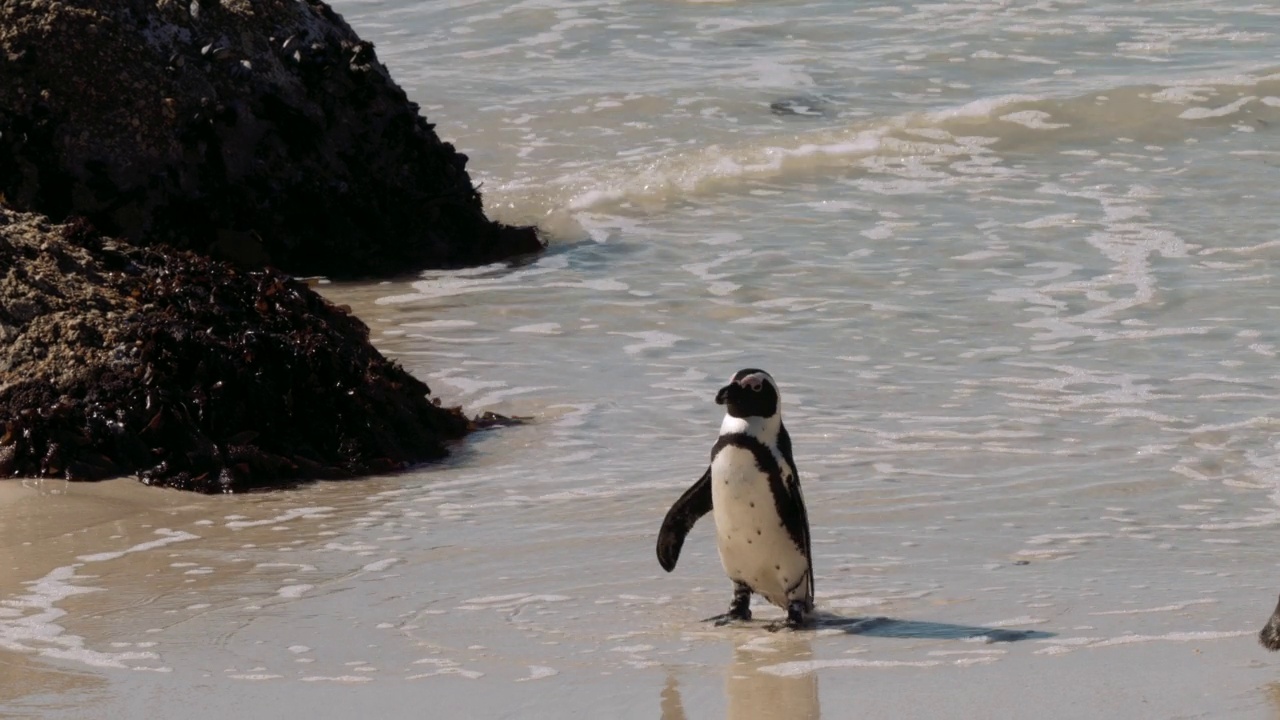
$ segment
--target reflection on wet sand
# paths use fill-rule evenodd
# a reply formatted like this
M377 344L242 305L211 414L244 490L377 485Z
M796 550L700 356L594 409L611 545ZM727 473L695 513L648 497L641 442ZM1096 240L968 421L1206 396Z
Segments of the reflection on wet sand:
M843 634L887 638L920 638L965 640L982 639L989 643L1005 643L1055 637L1053 632L892 618L883 616L847 617L819 610L813 618L812 631L764 633L735 646L733 661L727 668L725 677L726 717L732 720L818 719L821 715L818 687L818 671L835 667L888 666L931 666L941 664L942 660L902 661L842 657L815 661L811 641L813 637ZM660 697L661 720L687 720L677 676L673 673L668 676ZM1280 706L1280 687L1273 693ZM754 623L743 623L738 627L751 627Z
M762 667L779 663L802 662L812 659L812 648L808 637L793 635L770 635L736 646L732 663L726 668L725 693L727 704L726 718L730 720L817 720L820 716L817 674L813 672L784 676L759 672ZM677 677L673 672L668 677L660 696L661 720L687 720Z
M801 636L781 636L778 643L762 644L748 643L735 648L733 662L726 671L725 691L728 704L726 717L732 720L817 720L820 714L817 672L811 672L785 677L760 672L761 666L810 660L813 654L809 638Z
M673 672L668 672L666 683L661 693L660 698L661 720L687 720L677 678Z

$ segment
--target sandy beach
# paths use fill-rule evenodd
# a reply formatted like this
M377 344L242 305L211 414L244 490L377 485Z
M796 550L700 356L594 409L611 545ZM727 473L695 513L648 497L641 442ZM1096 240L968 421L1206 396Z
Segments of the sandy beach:
M824 502L814 510L820 615L813 630L772 632L763 627L782 613L757 602L757 619L741 627L715 628L699 620L720 610L728 595L707 527L695 528L682 567L667 577L651 558L652 529L629 512L653 505L623 499L523 497L506 488L467 481L505 464L483 461L360 483L327 483L287 493L205 498L149 488L127 479L99 484L6 483L2 519L6 598L0 620L3 717L79 718L247 715L380 716L565 717L583 713L623 718L1016 717L1198 717L1273 718L1280 714L1280 689L1271 659L1253 640L1269 601L1260 529L1237 530L1232 568L1210 554L1182 567L1153 567L1102 549L1095 533L1063 534L997 552L998 541L978 551L989 563L947 562L947 546L978 541L955 528L935 527L932 554L905 547L895 556L849 552L865 542ZM539 438L544 428L525 427L485 437L476 449L490 458ZM486 522L484 508L508 507L503 522ZM655 503L662 492L640 491Z

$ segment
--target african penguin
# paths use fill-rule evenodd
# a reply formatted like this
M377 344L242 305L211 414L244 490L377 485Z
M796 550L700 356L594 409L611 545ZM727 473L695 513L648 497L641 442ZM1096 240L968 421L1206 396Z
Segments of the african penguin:
M787 612L787 626L795 627L804 623L813 609L814 589L809 525L789 436L781 420L779 391L772 377L763 370L752 368L739 370L716 395L716 403L727 407L718 439L712 449L710 464L700 479L675 502L663 521L657 540L657 557L663 569L673 571L686 536L699 518L711 511L716 525L718 550L724 570L735 586L728 613L710 618L719 626L734 620L750 620L750 595L755 592Z

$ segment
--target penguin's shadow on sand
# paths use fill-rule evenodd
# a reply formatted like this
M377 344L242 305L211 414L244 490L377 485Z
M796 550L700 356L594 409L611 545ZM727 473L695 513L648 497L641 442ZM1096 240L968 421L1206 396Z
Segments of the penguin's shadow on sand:
M781 631L800 633L813 633L832 630L838 630L850 635L890 638L918 639L959 640L982 638L988 643L1013 642L1024 640L1045 639L1055 637L1057 633L1037 630L967 625L939 622L895 618L884 616L848 617L816 609L805 626L789 629L780 621L773 622L756 620L743 622L732 622L730 626L744 629L761 628L774 632Z
M815 611L808 626L802 629L815 631L838 629L848 634L872 637L930 639L961 639L984 638L987 643L1012 642L1030 639L1042 639L1054 637L1055 633L1042 631L978 626L894 618L882 616L868 617L846 617L823 611Z

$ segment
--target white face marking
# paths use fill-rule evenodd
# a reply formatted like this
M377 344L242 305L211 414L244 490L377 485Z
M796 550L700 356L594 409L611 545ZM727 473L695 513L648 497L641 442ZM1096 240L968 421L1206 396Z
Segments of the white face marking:
M781 414L780 412L768 418L755 417L743 418L734 417L726 413L722 421L719 435L736 434L744 434L752 436L771 447L775 445L781 423Z
M736 381L741 386L759 390L765 382L772 386L778 398L778 405L774 415L766 418L754 416L745 418L734 417L726 413L721 424L720 435L737 434L744 434L754 437L773 449L775 455L779 455L776 450L777 439L781 426L781 395L771 375L762 370L743 377ZM732 377L730 383L734 382Z

